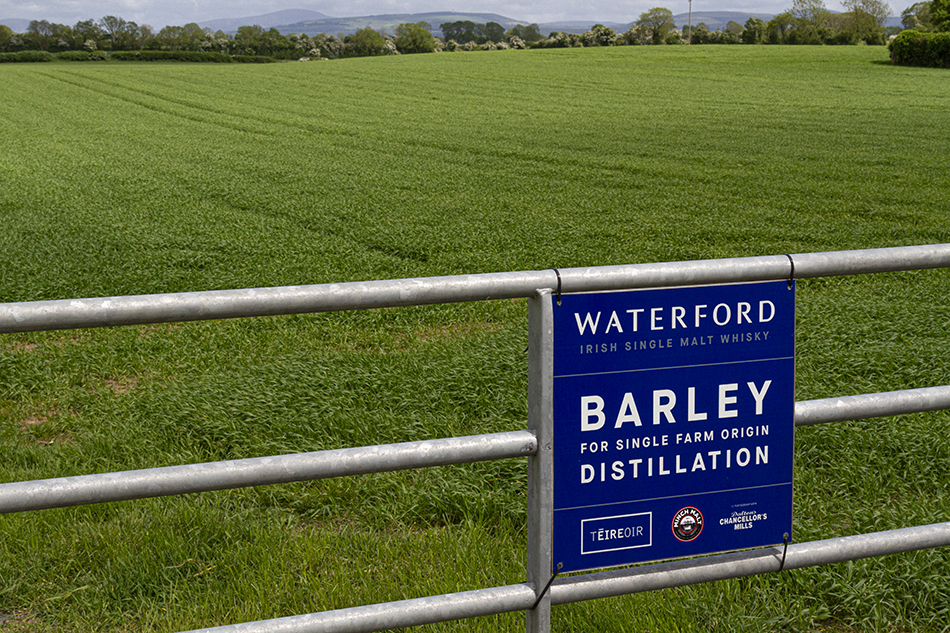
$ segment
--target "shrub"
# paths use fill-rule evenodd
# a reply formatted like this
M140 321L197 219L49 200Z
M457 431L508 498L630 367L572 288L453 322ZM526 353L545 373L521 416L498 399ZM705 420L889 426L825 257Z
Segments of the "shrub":
M617 43L618 37L615 31L601 24L595 24L590 31L585 32L582 36L583 45L588 47L599 46L612 46Z
M277 61L274 58L260 55L236 55L231 57L233 61L239 63L273 63Z
M423 22L416 23L401 23L396 28L396 34L395 41L398 51L403 54L430 53L435 51L435 39L430 32L428 23Z
M141 51L118 51L110 54L109 59L117 61L166 61L227 63L231 60L227 55L217 52L179 51L164 51L145 50Z
M21 51L14 53L0 53L0 63L13 63L36 62L51 62L54 58L52 54L44 51Z
M833 36L828 43L836 45L853 45L857 44L859 40L857 34L847 31L840 31Z
M538 43L538 46L544 48L566 48L583 46L582 36L578 34L559 32L561 33L552 33L548 39Z
M950 68L950 33L926 33L909 30L900 33L889 45L892 64L901 65L946 68Z
M377 31L370 27L366 27L357 31L345 40L345 56L354 57L379 56L386 54L387 50L386 39Z
M66 51L58 54L57 59L61 61L90 61L92 57L89 51Z

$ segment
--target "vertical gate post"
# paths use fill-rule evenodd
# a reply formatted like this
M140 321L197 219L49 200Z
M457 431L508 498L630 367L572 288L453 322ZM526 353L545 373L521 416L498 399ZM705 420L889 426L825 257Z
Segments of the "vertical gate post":
M540 290L529 299L529 343L528 426L537 436L538 453L528 459L527 498L527 582L533 584L537 595L543 591L552 573L553 481L553 312L551 290ZM526 624L527 633L550 633L550 592L539 601L535 609L527 611Z

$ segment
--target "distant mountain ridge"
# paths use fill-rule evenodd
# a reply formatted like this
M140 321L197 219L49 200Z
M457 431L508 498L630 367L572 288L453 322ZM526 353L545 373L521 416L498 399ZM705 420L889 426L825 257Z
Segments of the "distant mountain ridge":
M303 9L288 9L251 17L216 19L197 23L203 28L209 28L213 31L221 30L227 32L235 32L239 27L258 25L266 29L277 27L288 24L313 20L327 19L331 16L315 11Z
M393 34L399 23L424 21L430 23L434 35L442 36L440 27L442 23L468 20L478 23L497 22L507 30L518 24L527 25L531 22L489 13L437 12L411 14L392 14L346 17L332 17L316 11L301 9L289 9L256 16L217 19L198 22L200 27L234 34L240 26L258 25L266 29L275 28L284 35L292 33L315 35L322 32L329 34L351 34L367 26ZM775 14L736 11L696 11L691 14L693 26L703 23L712 31L724 29L730 20L743 25L751 16L768 22ZM627 23L587 20L539 23L539 29L543 36L553 32L584 33L595 24L603 24L621 34L635 24L636 20ZM0 24L8 26L15 33L27 32L30 21L25 19L0 19ZM689 13L673 15L677 28L688 25ZM901 26L900 16L893 16L886 21L886 26Z
M399 24L409 22L413 23L422 21L431 24L433 35L442 36L441 23L467 20L478 23L497 22L507 30L518 24L527 25L531 22L491 13L439 12L370 15L366 16L332 17L306 10L287 10L259 16L199 22L200 26L232 33L241 26L257 24L264 28L275 28L283 35L292 33L312 35L320 33L348 35L367 27L392 34ZM732 11L703 11L692 13L692 24L705 23L710 30L724 29L730 20L743 24L752 16L768 22L775 14ZM624 32L636 23L636 19L626 23L590 20L573 20L566 21L539 23L539 30L544 36L552 32L585 33L595 24L602 24L619 32ZM678 28L687 25L689 18L688 12L673 16ZM297 19L295 13L309 14ZM287 20L292 15L295 19Z
M11 29L15 33L22 33L27 32L30 20L20 19L0 19L0 25L4 25Z
M469 20L478 23L497 22L507 30L517 24L529 24L525 21L521 21L496 14L486 13L439 12L409 14L387 14L333 18L327 17L274 26L283 34L294 33L312 35L319 33L336 34L350 34L367 27L393 34L397 26L402 23L426 22L431 25L433 34L441 37L440 25L443 23Z
M692 25L695 26L703 22L710 31L724 30L727 24L731 21L744 25L747 20L751 18L757 18L767 22L776 16L773 14L749 12L727 11L694 11L692 14ZM677 27L681 28L689 24L689 13L682 13L673 16Z

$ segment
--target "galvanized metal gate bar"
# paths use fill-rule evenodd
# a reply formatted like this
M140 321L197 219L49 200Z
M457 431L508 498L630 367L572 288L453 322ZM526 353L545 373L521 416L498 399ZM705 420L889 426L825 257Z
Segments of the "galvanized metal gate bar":
M608 571L557 580L551 590L553 604L560 604L748 576L779 571L783 553L782 546L640 567ZM950 545L950 522L788 545L784 569L788 570L919 550Z
M526 633L546 633L550 631L550 594L542 594L551 573L553 554L551 535L553 531L553 340L554 321L551 292L543 289L529 300L529 403L528 417L529 429L536 435L538 444L536 454L529 458L527 486L527 543L526 572L527 582L535 591L538 597L526 615Z
M558 273L547 270L265 288L11 303L0 304L0 333L20 332L294 314L530 297L540 289L558 289ZM820 277L950 267L950 244L877 249L616 266L559 269L560 289L564 293L656 287Z
M795 403L795 426L801 426L851 420L855 420L922 412L950 409L950 385L872 394L866 394L799 402Z
M513 585L269 620L201 629L189 633L361 633L528 609L534 603L534 587L526 583ZM779 570L783 552L779 546L761 549L589 574L556 580L551 588L551 603L557 605L774 572ZM950 522L789 545L784 569L788 570L919 550L950 545Z
M244 487L304 481L417 468L533 456L537 453L538 441L534 430L528 430L365 447L194 464L0 484L0 514L203 492ZM795 422L796 426L950 409L950 385L936 387L806 401L795 403Z
M528 456L536 452L537 440L531 431L514 431L501 433L265 457L165 467L51 479L0 484L0 514L7 513L175 495L243 487L295 482L454 464L460 464Z
M200 629L190 633L295 633L364 633L492 615L529 609L536 599L533 587L525 582L512 585L379 604L216 627Z

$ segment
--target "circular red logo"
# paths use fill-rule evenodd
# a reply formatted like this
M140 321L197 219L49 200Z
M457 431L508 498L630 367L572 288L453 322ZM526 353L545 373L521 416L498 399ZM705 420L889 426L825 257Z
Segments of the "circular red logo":
M696 539L702 531L704 521L702 513L695 507L689 506L681 509L674 515L671 526L674 535L680 542L689 542Z

